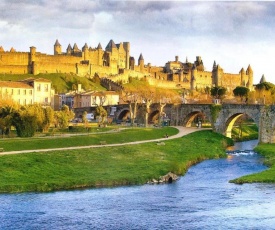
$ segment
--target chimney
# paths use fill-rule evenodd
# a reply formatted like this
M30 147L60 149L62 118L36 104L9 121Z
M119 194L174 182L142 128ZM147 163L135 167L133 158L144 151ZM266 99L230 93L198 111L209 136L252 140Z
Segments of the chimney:
M78 84L77 91L80 92L82 91L82 87L81 84Z

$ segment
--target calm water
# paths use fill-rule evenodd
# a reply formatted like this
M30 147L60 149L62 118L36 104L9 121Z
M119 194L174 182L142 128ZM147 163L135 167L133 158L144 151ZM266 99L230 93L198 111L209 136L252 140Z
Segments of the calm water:
M229 180L247 174L264 170L261 158L252 152L247 151L231 155L226 159L211 160L203 162L191 168L185 176L175 183L162 185L151 185L98 189L94 189L48 193L32 193L5 195L0 195L0 229L275 229L275 185L262 184L238 185L228 183ZM244 150L254 145L249 142L239 148Z

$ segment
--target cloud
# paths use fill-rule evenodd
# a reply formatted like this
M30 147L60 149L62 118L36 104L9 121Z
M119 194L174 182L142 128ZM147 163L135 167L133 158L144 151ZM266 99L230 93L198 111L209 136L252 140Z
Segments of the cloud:
M146 60L154 65L163 65L170 60L174 60L174 55L179 55L184 61L187 56L191 62L198 56L202 56L207 69L211 69L214 60L220 63L226 72L234 72L247 65L253 63L256 75L260 75L272 65L272 59L270 50L274 50L275 33L274 29L275 25L275 2L228 2L212 1L208 2L178 1L125 1L103 0L60 0L56 1L40 0L1 0L0 5L1 10L0 17L0 27L1 31L0 44L8 51L12 46L20 51L26 51L32 45L37 46L38 52L52 53L55 39L59 39L65 51L68 44L77 43L80 48L87 42L89 46L95 47L100 42L104 48L111 38L116 42L131 41L131 55L137 59L141 52ZM256 67L257 63L261 63L261 67ZM263 65L268 66L263 69ZM268 74L272 74L271 69Z

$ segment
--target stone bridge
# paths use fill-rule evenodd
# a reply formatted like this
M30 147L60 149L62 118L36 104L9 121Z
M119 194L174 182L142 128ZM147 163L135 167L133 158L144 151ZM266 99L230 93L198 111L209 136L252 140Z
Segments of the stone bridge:
M232 128L236 120L241 116L245 114L253 119L258 128L259 132L258 138L261 143L275 143L275 105L267 106L268 105L250 104L223 104L219 105L211 104L190 104L172 105L170 104L165 106L163 111L165 115L169 120L171 125L180 125L188 127L200 120L204 121L208 121L214 131L222 134L228 137L231 137ZM117 106L116 118L121 120L128 116L129 118L129 110L128 105ZM159 118L159 108L157 104L152 104L149 116L149 122L152 123ZM141 112L137 114L137 120L142 119L142 115ZM139 106L139 111L143 107Z

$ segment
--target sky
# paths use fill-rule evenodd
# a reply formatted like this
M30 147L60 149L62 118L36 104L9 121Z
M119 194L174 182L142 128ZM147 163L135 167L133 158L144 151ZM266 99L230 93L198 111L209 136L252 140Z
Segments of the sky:
M275 2L246 1L138 1L96 0L0 0L0 45L8 52L12 47L17 51L28 52L30 46L35 46L39 52L53 55L53 46L57 38L62 47L64 53L68 45L76 43L80 49L86 43L93 48L100 43L104 49L112 38L115 43L130 42L131 46L130 55L134 57L137 63L140 54L142 53L145 63L149 63L153 66L164 66L166 62L175 60L176 55L182 63L187 60L193 63L197 56L201 56L206 71L211 71L214 61L221 66L226 73L239 73L242 67L246 70L250 63L254 73L254 84L258 84L263 74L268 82L275 83L275 74L274 70L275 60L275 6Z

